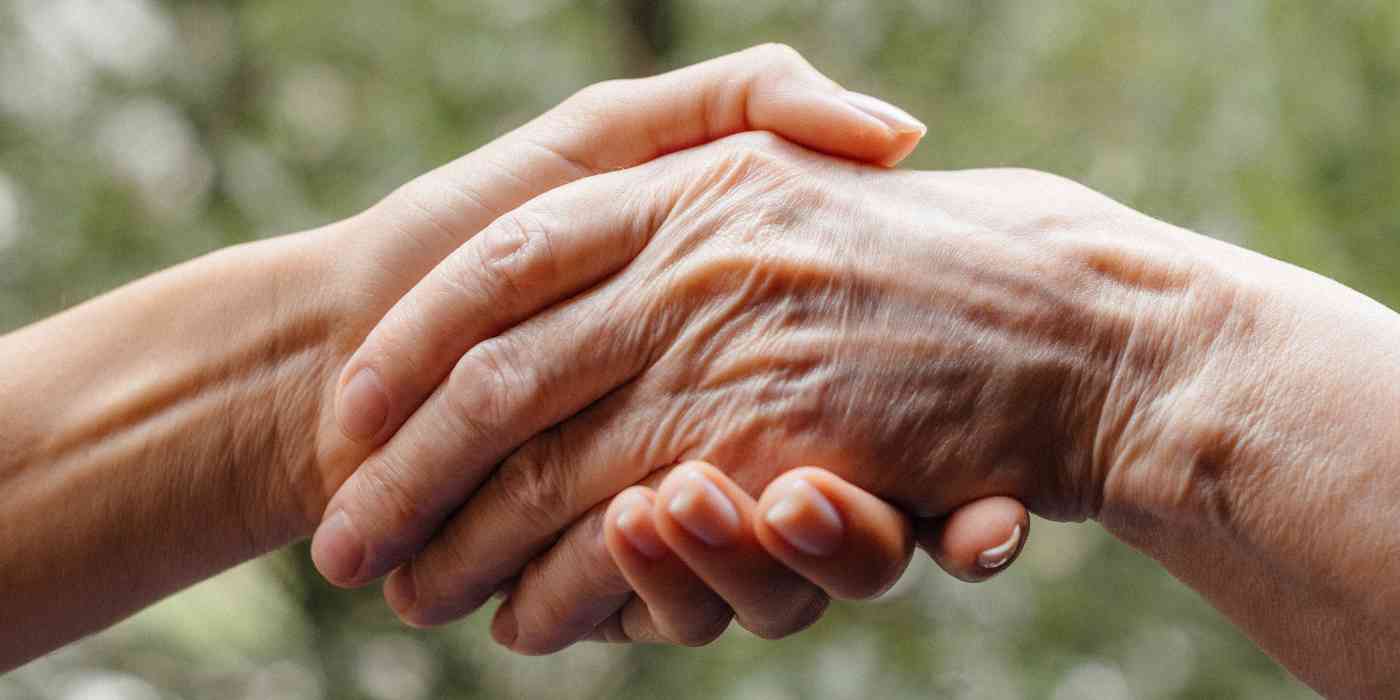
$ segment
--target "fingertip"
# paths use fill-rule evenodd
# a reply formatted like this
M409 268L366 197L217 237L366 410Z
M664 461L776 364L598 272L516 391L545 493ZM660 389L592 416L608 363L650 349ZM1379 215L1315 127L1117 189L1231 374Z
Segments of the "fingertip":
M384 585L383 596L390 607L405 623L413 624L410 618L416 603L417 594L411 563L400 567L390 574Z
M674 469L663 482L658 493L661 506L655 512L675 524L692 538L712 548L719 548L731 546L742 536L740 530L743 522L734 501L725 493L726 477L711 465L701 462L687 462Z
M984 581L1007 569L1023 549L1029 533L1029 514L1020 502L1009 497L995 496L978 500L960 507L945 519L921 523L920 544L949 574L968 582Z
M879 161L879 164L887 168L892 168L898 165L913 153L923 138L924 132L913 133L895 134L894 143L888 156Z
M378 372L373 367L360 367L343 383L336 406L337 420L343 434L353 442L370 444L383 430L388 419L389 409L388 393Z
M491 625L491 635L498 644L514 651L521 651L514 647L517 641L519 624L512 601L507 600L498 608Z
M865 94L852 91L844 91L841 95L842 99L855 108L881 122L894 134L912 136L917 140L927 133L927 127L922 122L905 111L881 99Z
M841 547L845 529L842 516L828 498L809 481L798 476L784 482L783 489L786 493L766 508L761 510L763 520L780 536L795 548L811 556L828 556Z
M750 105L750 126L754 129L770 130L806 147L836 156L889 167L903 160L915 147L926 130L924 126L901 110L871 97L825 85L816 85L797 77L796 84L756 91Z
M612 644L630 644L633 640L627 635L623 621L623 616L627 608L613 614L606 620L598 625L590 634L583 638L583 641L588 641Z
M1019 547L1022 537L1022 529L1019 523L1014 526L1012 533L1000 544L982 551L978 555L976 560L978 565L984 570L995 571L1003 567L1011 558Z
M607 540L615 558L619 558L617 549L622 546L648 560L657 560L666 556L670 550L655 529L653 514L654 493L644 487L634 487L619 494L609 507L605 523L607 530Z
M318 528L313 536L310 553L314 565L326 580L339 587L353 587L358 584L365 557L365 546L349 516L342 510L338 510L326 519Z
M768 486L759 502L758 538L769 553L823 589L833 597L843 599L866 599L879 595L895 583L907 565L913 546L912 528L907 517L888 503L824 469L805 467L787 472ZM788 515L801 507L806 515L800 518ZM814 540L823 542L821 547L810 546ZM792 505L794 501L806 501L809 505Z

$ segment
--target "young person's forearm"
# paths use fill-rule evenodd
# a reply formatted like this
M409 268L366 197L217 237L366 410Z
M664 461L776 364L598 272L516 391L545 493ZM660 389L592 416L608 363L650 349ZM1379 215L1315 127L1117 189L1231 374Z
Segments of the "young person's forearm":
M327 366L338 323L337 301L325 292L322 254L306 234L223 250L137 282L0 339L0 567L0 671L113 622L186 585L283 544L308 530L306 498L285 475L314 475L315 437L323 392L336 368Z

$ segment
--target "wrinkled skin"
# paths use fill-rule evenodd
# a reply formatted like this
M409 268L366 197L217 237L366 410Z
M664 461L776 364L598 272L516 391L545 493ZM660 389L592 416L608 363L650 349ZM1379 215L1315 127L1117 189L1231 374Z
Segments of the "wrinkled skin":
M818 464L919 516L937 516L980 496L1011 494L1049 518L1092 518L1101 502L1104 466L1094 449L1109 393L1141 386L1114 382L1134 333L1164 332L1172 312L1167 290L1191 273L1165 264L1143 271L1134 248L1113 239L1114 225L1145 218L1073 183L1041 173L1013 170L930 173L889 172L818 156L768 135L745 135L545 196L482 235L548 236L552 243L534 248L561 257L572 239L609 234L623 269L601 285L469 350L446 387L425 406L428 416L456 415L472 435L503 430L547 404L565 402L588 408L530 440L503 464L411 567L413 605L405 605L407 582L390 583L390 599L407 619L421 625L446 621L473 609L575 519L629 485L685 459L705 459L729 471L751 494L793 465ZM550 641L521 647L551 649L568 634L584 634L612 611L604 604L537 627ZM521 580L513 607L525 610L553 552ZM594 523L555 548L596 540ZM390 441L384 461L417 436L410 421L406 442ZM547 270L559 263L514 262L514 270ZM1131 246L1167 245L1148 237ZM605 212L571 219L564 212Z
M323 537L351 507L377 527L361 561L338 561L363 584L416 554L387 584L386 595L409 622L434 623L473 609L489 591L510 587L492 632L518 652L547 652L584 636L611 639L637 605L603 542L609 497L654 485L657 511L693 479L666 467L690 456L711 458L740 479L710 472L747 511L765 480L809 460L920 515L951 513L941 531L984 536L1015 524L976 517L1003 492L1054 518L1094 517L1204 595L1286 666L1329 697L1388 697L1400 683L1400 528L1400 315L1345 287L1280 262L1156 222L1055 177L1021 171L897 174L817 157L770 136L733 139L635 168L655 157L763 125L818 150L889 166L923 135L916 120L819 77L788 48L764 47L658 78L591 88L540 119L409 185L363 215L318 230L224 250L130 285L2 338L1 530L0 577L8 635L0 635L1 669L106 625L190 583L302 536L327 512L312 553L337 554ZM824 598L755 585L765 609L740 620L764 637L789 633L820 612ZM751 584L781 579L788 552L769 539L746 558L685 557ZM382 372L380 412L341 413L345 377L367 365ZM897 567L910 540L897 534L883 556L850 559ZM652 518L670 548L690 546L667 520ZM345 417L357 417L372 439L355 439ZM879 576L845 593L858 597L880 588Z
M406 361L394 348L449 343L452 314L479 313L480 284L566 299L544 311L514 308L527 321L469 346L448 378L332 498L330 509L378 507L397 531L413 533L444 523L423 502L464 503L422 549L386 583L386 597L406 622L433 625L470 612L501 587L513 593L492 624L496 639L518 651L538 654L611 631L638 606L602 543L608 498L632 484L657 485L676 461L697 457L729 472L750 495L792 466L819 465L917 515L936 515L979 495L1007 495L1054 519L1094 518L1201 593L1312 687L1339 697L1383 697L1397 682L1396 545L1400 408L1400 316L1350 289L1289 265L1152 220L1060 178L1016 169L929 174L879 171L811 155L772 137L745 136L567 185L501 217L398 302L356 353L391 367ZM763 636L779 636L811 621L815 599L775 597L766 617L739 621ZM378 567L397 565L418 548L370 543ZM582 267L597 279L561 292L559 271ZM525 442L497 467L495 449Z
M764 45L646 79L605 82L583 89L557 107L461 158L408 182L366 212L321 228L221 250L122 287L0 339L0 473L0 530L25 534L0 538L1 671L109 624L197 580L308 535L320 520L332 492L379 444L337 422L337 377L354 351L397 300L492 220L559 186L744 131L766 128L820 152L889 167L906 157L926 131L917 119L874 97L849 91L817 72L789 47ZM416 385L424 394L396 406L401 413L367 429L389 432L439 384L467 347L568 296L569 288L532 296L529 289L497 287L475 306L457 304L440 318L471 318L428 342L414 334L400 335L408 347L436 354L437 364L406 359L388 379ZM933 554L953 573L968 578L980 550L1025 516L1018 502L996 499L966 504L950 520ZM426 509L429 498L398 500L395 524L424 524L415 552L447 512ZM440 507L455 508L467 493L452 491L452 473L470 473L459 460L446 476L403 471L449 497ZM473 445L480 469L490 469L533 433L523 433L493 446L478 439ZM575 265L550 279L593 283L604 274ZM490 276L450 278L460 293ZM404 493L382 474L377 495ZM802 578L768 558L773 577ZM91 595L94 580L104 582L103 596ZM768 557L763 549L749 548L756 561Z

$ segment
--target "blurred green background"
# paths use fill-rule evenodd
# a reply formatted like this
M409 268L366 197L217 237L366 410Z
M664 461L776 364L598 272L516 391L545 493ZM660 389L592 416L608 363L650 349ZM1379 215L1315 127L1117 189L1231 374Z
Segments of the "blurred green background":
M932 169L1018 164L1068 175L1155 216L1322 271L1396 306L1400 299L1400 206L1400 6L1394 3L1016 1L539 0L246 0L0 0L0 330L12 329L137 276L231 243L310 227L356 212L414 175L480 144L598 79L647 74L765 41L786 41L846 86L888 98L928 122L930 134L910 165ZM349 595L323 586L300 546L250 564L164 602L115 628L0 678L0 698L350 698L409 700L434 697L841 698L865 697L1080 698L1311 697L1194 594L1094 526L1035 523L1027 552L1011 573L980 587L952 582L922 562L881 602L837 607L819 626L786 642L762 642L736 630L705 650L587 646L541 660L513 657L490 644L482 616L438 631L411 631L395 623L374 590Z

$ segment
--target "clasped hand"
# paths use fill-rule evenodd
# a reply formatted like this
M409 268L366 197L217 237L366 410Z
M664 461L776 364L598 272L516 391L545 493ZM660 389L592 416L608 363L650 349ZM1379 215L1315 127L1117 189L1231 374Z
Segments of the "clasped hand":
M1104 407L1122 403L1116 361L1136 325L1123 310L1138 305L1131 264L1105 253L1113 222L1140 216L1072 182L1030 171L909 172L889 169L923 136L922 126L895 108L837 87L785 48L762 47L652 79L602 84L501 140L409 184L360 218L396 234L361 246L366 306L387 308L329 389L313 478L331 495L312 548L317 567L335 584L355 586L390 573L385 596L405 622L439 624L472 612L500 590L510 594L493 627L498 640L522 652L549 652L583 638L706 643L726 627L731 616L766 638L788 634L816 620L829 596L863 598L880 593L902 572L917 541L953 574L974 581L997 571L1018 551L1027 529L1022 502L1049 518L1092 517L1104 498L1099 426L1113 422Z

